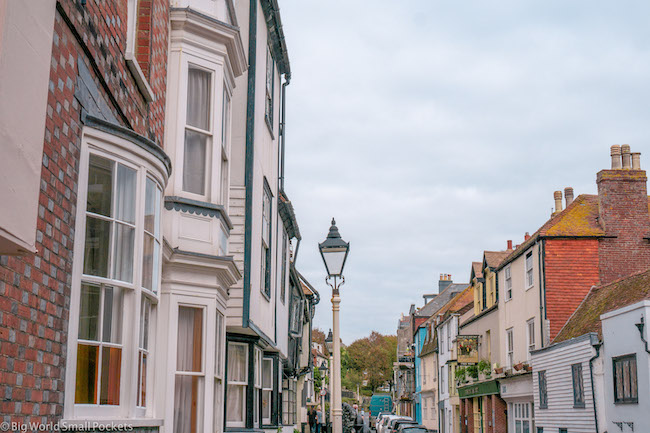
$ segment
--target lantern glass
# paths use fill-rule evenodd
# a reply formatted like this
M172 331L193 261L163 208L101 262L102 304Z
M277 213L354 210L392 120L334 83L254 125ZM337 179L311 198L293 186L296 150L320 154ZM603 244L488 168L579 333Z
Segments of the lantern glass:
M348 250L348 247L338 247L336 248L323 248L321 251L326 268L329 276L341 276L345 262Z

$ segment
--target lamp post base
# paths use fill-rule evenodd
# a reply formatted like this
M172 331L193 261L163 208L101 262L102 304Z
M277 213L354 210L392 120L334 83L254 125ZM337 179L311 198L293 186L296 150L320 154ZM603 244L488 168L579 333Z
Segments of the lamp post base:
M333 410L333 433L343 433L343 428L342 424L343 418L343 413L342 409L338 408Z

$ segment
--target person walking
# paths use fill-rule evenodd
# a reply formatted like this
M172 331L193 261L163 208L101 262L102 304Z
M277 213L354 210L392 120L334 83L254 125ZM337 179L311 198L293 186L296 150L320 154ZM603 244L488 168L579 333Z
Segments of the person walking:
M316 433L324 433L324 419L323 412L320 405L317 407L316 418Z
M316 419L317 417L315 409L314 411L314 406L311 406L311 407L308 413L308 421L310 428L310 432L312 433L316 433Z

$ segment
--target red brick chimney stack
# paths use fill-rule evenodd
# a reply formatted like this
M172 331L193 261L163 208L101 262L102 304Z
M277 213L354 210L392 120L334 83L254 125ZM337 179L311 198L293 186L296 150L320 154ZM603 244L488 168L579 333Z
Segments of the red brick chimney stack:
M648 209L647 181L646 172L640 169L640 153L635 153L633 159L629 145L611 146L612 168L600 171L597 176L599 207L599 221L608 237L601 240L599 251L601 285L650 267L650 242L646 238L650 236L650 217Z
M511 250L512 248L512 240L507 240L507 250Z

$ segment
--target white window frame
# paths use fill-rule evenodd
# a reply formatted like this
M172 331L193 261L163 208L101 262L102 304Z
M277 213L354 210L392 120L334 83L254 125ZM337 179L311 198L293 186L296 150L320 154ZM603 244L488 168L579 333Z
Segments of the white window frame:
M271 425L273 414L273 393L275 386L273 375L273 373L275 370L273 366L274 362L274 358L264 356L262 359L262 382L261 389L262 393L261 400L261 404L262 416L261 421L263 426ZM264 376L264 365L270 362L271 364L270 372L271 374L270 383L271 387L265 387L264 384L265 377ZM264 397L265 393L268 393L269 397L268 401L269 407L269 417L267 418L264 417L264 409L263 405Z
M534 268L533 251L531 250L524 254L524 282L526 290L531 289L534 285ZM530 262L527 261L530 257Z
M274 130L275 92L275 66L276 64L270 45L267 43L266 58L265 92L265 119L270 132L272 135Z
M530 361L532 356L531 353L535 348L536 344L535 339L535 318L531 318L526 322L527 354L527 360Z
M271 247L272 243L273 213L273 195L269 186L265 180L263 185L262 210L262 230L260 254L261 254L260 290L267 301L271 301L273 283L272 258L273 253Z
M155 99L155 95L148 82L148 81L137 60L135 49L137 38L137 26L138 8L140 0L127 0L127 31L126 48L124 56L129 69L134 76L138 88L147 102L153 102Z
M146 380L146 395L151 397L145 407L137 407L138 368L140 349L139 339L141 322L135 312L140 312L142 300L145 295L151 302L151 312L149 326L149 352L153 353L157 344L156 337L158 294L142 288L142 269L146 180L149 176L163 192L166 181L166 168L157 158L130 141L93 128L83 127L79 166L78 197L76 214L74 250L67 349L67 363L65 384L64 419L69 420L89 419L93 420L115 417L126 419L141 418L152 418L155 399L153 379L156 363L155 356L150 356ZM90 153L136 169L136 204L134 246L132 284L97 276L83 275L83 268L85 243L89 165ZM124 291L122 326L122 348L120 378L120 405L75 404L75 394L81 282L121 287ZM160 282L162 253L159 249L158 268L152 270ZM158 210L162 216L162 195ZM155 420L151 419L151 424L155 426Z
M214 390L213 429L214 433L223 433L223 426L225 390L224 384L225 380L225 374L226 322L225 314L217 308L216 312L215 337Z
M512 281L511 266L509 265L505 268L504 272L505 284L505 295L504 299L506 303L511 300L512 298Z
M260 348L255 347L254 351L255 355L254 364L254 393L253 408L254 412L253 423L254 427L260 427L261 423L261 402L262 380L262 370L263 354Z
M523 423L527 422L528 424L530 433L534 432L533 428L534 426L533 420L534 420L533 412L534 406L531 402L514 402L513 403L509 403L508 412L512 414L509 430L513 432L517 431L516 426L517 422L520 422L522 427L519 431L523 431Z
M506 346L506 360L508 368L512 368L514 364L514 328L510 328L506 330L506 340L505 338Z
M209 59L209 57L201 57L184 50L180 55L180 71L178 75L178 91L175 142L175 148L173 161L178 169L174 171L175 194L192 199L205 202L217 203L227 206L228 200L224 197L230 190L221 184L224 177L229 178L232 128L232 87L226 79L222 65ZM183 173L185 138L185 132L187 124L187 106L189 75L189 70L192 67L211 73L210 92L210 137L206 151L206 173L204 194L197 194L183 190ZM226 105L223 100L224 95L230 96L229 112L224 118L223 111ZM226 156L228 174L222 173L222 167ZM228 129L224 135L223 129L224 125ZM226 146L222 145L225 138Z

